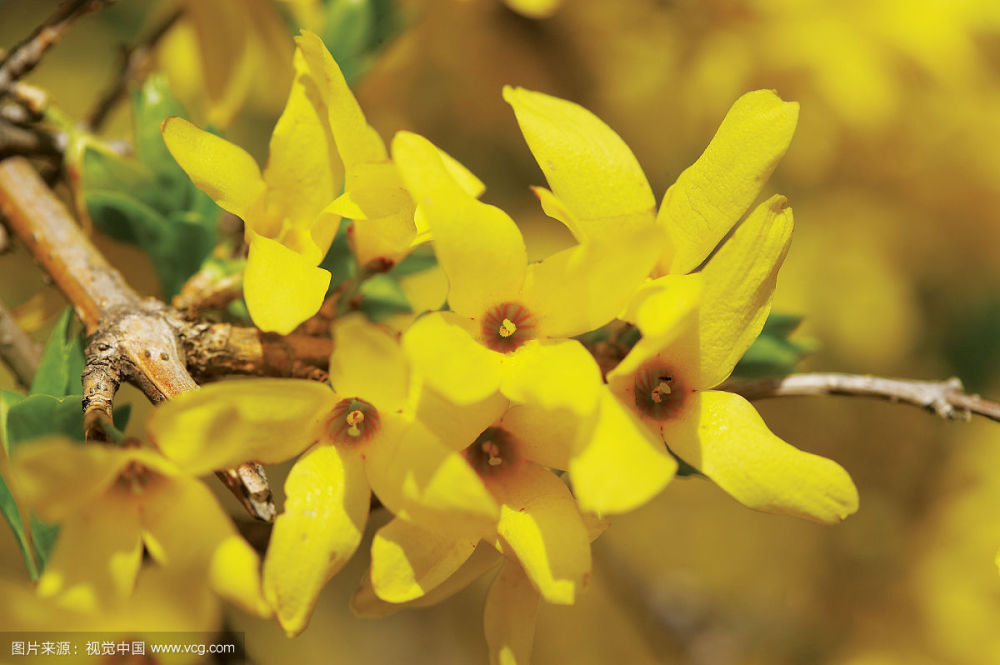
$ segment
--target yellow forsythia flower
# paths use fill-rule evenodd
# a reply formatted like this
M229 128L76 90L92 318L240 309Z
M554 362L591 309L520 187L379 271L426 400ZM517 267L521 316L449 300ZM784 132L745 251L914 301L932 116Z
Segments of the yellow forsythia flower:
M156 563L195 580L205 580L214 591L261 617L272 613L261 593L259 556L239 534L212 493L194 476L235 465L254 454L251 450L234 458L222 452L182 459L135 447L82 446L62 439L48 439L26 445L13 461L20 494L44 520L62 525L59 538L38 584L39 595L53 598L58 605L74 611L99 612L131 596L140 572L144 547Z
M340 217L327 208L341 190L344 170L328 125L326 74L313 69L300 44L294 59L296 75L288 100L271 138L268 162L262 175L253 158L242 149L175 116L164 121L162 132L168 149L197 186L211 196L219 206L243 219L250 249L244 279L244 292L251 317L260 329L286 334L319 309L330 281L330 273L318 267L339 227Z
M410 370L395 335L357 316L338 320L334 327L335 350L331 358L330 377L337 390L316 382L288 379L232 381L208 386L169 402L156 410L157 442L165 450L194 452L204 447L256 449L248 458L264 462L289 457L317 442L294 465L285 484L285 511L277 518L264 564L264 591L285 630L294 635L306 627L315 602L326 581L343 567L359 545L366 525L372 490L387 508L406 519L432 524L455 524L478 533L497 521L498 505L460 454L448 448L435 434L414 418L409 396Z

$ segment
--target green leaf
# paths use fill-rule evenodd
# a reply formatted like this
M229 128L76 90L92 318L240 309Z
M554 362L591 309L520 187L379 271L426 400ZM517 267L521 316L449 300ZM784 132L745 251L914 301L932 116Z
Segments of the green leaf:
M188 183L189 179L168 151L160 131L161 125L166 118L172 116L185 116L185 110L173 94L165 77L159 73L151 73L140 88L133 90L131 96L132 106L133 134L136 156L139 161L164 181L172 181L178 183Z
M7 411L6 436L11 457L15 457L17 448L22 445L30 445L31 440L44 436L61 435L82 443L84 436L82 407L82 395L76 394L58 399L49 395L29 395L11 406ZM22 547L28 569L34 579L43 571L58 534L58 527L44 522L32 514L29 519L35 556L34 562L29 556L26 542ZM21 533L23 539L23 525L19 513L16 522L8 516L5 509L5 515L16 534Z
M35 565L39 575L44 570L56 542L60 530L60 526L44 522L32 513L29 517L29 522L31 527L32 541L34 547L36 560Z
M407 256L390 270L391 274L398 278L431 269L437 265L437 260L429 246L424 246L416 249Z
M30 395L8 409L7 422L8 446L11 456L15 455L17 446L26 441L47 436L60 435L82 443L84 438L82 403L82 396L80 393L59 398L48 395Z
M387 273L375 275L363 282L360 288L362 299L359 309L372 321L380 322L396 314L412 312L409 302L395 277Z
M85 363L82 333L81 328L76 322L72 308L67 308L57 323L48 340L37 372L33 380L30 391L32 395L49 395L59 397L75 393L80 393L82 389L81 378Z
M340 67L349 85L352 85L363 72L365 65L362 58L371 39L375 20L373 4L366 0L331 0L326 7L326 20L321 33L321 37Z
M214 224L207 224L203 218L194 213L177 212L165 217L139 200L125 193L106 190L90 190L84 195L89 214L97 226L111 235L138 245L150 256L164 291L165 297L169 298L178 292L186 280L200 268L205 257L209 255L215 242Z
M11 528L22 554L31 577L34 581L38 576L38 570L30 551L28 539L16 501L8 486L5 478L0 474L0 511ZM11 407L23 400L24 396L9 390L0 390L0 439L2 443L4 457L9 455L7 428L6 429L7 415Z
M137 161L112 152L105 146L95 140L86 140L82 153L79 166L84 194L97 190L106 190L123 193L140 200L146 205L159 210L169 210L182 206L186 201L186 191L164 187L152 170ZM135 242L129 237L115 237L125 242Z
M333 293L344 281L355 278L358 270L356 261L349 245L348 227L351 223L345 220L340 226L329 249L319 266L331 272L332 276L327 295Z
M798 316L771 312L760 334L740 360L733 372L733 376L739 378L753 378L785 375L793 372L801 360L815 351L816 345L812 339L791 340L790 335L796 330L802 319Z
M327 0L325 4L325 21L320 35L343 72L346 80L352 86L370 67L374 58L402 28L405 22L403 14L399 9L397 0Z
M987 297L974 296L968 301L942 303L939 309L945 313L937 319L947 324L938 326L937 334L941 336L941 345L951 373L960 377L970 393L986 390L995 383L1000 372L1000 297L995 296L995 286Z
M143 86L132 93L133 134L136 158L126 158L113 152L93 137L84 136L79 168L81 176L83 202L96 226L115 239L140 246L151 258L167 299L175 295L186 280L197 271L213 249L217 238L217 225L221 211L207 195L197 189L167 150L160 131L162 120L171 115L185 116L184 109L173 95L164 77L155 73L148 77Z

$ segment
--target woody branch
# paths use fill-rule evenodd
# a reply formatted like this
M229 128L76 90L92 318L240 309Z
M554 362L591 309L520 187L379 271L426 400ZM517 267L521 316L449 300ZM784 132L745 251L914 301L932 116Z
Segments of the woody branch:
M176 310L155 299L140 297L85 236L61 203L24 158L16 157L0 161L0 208L14 230L73 305L88 332L87 361L83 377L85 425L88 438L99 439L103 435L102 422L110 421L115 393L122 381L132 382L155 404L198 387L189 368L202 378L235 373L282 375L301 373L303 364L317 368L326 364L332 344L329 338L267 335L256 329L187 320ZM275 515L268 485L260 465L249 463L219 473L253 516L270 520Z

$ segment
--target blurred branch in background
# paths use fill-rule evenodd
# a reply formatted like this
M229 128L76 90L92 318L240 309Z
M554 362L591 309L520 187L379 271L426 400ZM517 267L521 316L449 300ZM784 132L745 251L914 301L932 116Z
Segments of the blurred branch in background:
M100 8L112 0L74 0L64 4L42 24L26 39L12 48L0 62L0 98L10 94L16 81L34 69L48 49L59 40L76 19L85 14Z
M19 327L4 304L0 301L0 357L11 370L19 384L28 389L39 365L42 353L41 347Z
M85 121L85 127L92 132L98 132L103 126L111 110L124 97L130 82L141 79L148 63L151 51L162 38L177 22L183 14L183 9L179 9L171 13L153 28L145 38L130 46L123 46L121 54L119 68L113 83L98 99Z
M964 392L962 383L957 377L938 382L929 381L893 379L871 376L834 373L808 373L750 381L731 381L724 385L724 389L737 393L751 401L776 397L801 396L825 396L834 395L875 398L917 406L950 420L968 420L972 414L981 416L1000 422L1000 404Z

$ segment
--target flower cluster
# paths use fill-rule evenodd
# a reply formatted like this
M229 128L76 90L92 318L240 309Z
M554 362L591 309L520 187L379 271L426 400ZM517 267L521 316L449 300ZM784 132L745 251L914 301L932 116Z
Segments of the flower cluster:
M550 187L534 189L545 213L569 228L575 245L531 263L519 227L505 211L479 200L483 184L456 161L419 135L400 131L388 148L366 121L342 74L316 35L299 37L292 91L271 140L269 161L263 172L245 151L180 119L167 119L162 132L172 154L200 188L244 222L250 250L244 285L249 312L260 329L286 333L320 309L331 276L319 265L343 216L352 220L350 239L359 264L399 262L416 244L429 240L449 283L445 310L417 313L400 333L353 313L335 318L328 383L275 379L229 381L204 387L157 408L147 427L156 449L38 448L16 460L26 496L46 517L67 525L39 590L71 607L99 606L105 596L128 595L140 570L142 543L160 565L198 571L219 593L262 615L272 611L289 635L304 630L323 586L359 548L374 496L395 517L373 537L370 570L353 601L357 613L378 615L443 599L481 575L500 568L486 599L485 628L493 662L527 662L538 602L573 604L591 573L590 543L608 526L607 518L648 503L683 469L706 477L747 507L834 523L857 510L857 493L847 473L837 463L798 450L772 434L747 400L718 388L762 329L793 226L787 199L776 195L749 211L792 138L799 108L769 91L751 92L737 100L702 157L679 177L659 205L634 155L618 135L589 111L571 102L515 87L503 92ZM260 572L257 556L220 515L194 475L252 460L266 465L296 457ZM603 354L588 340L604 331L634 344L606 344ZM99 549L77 537L85 529L106 534Z

